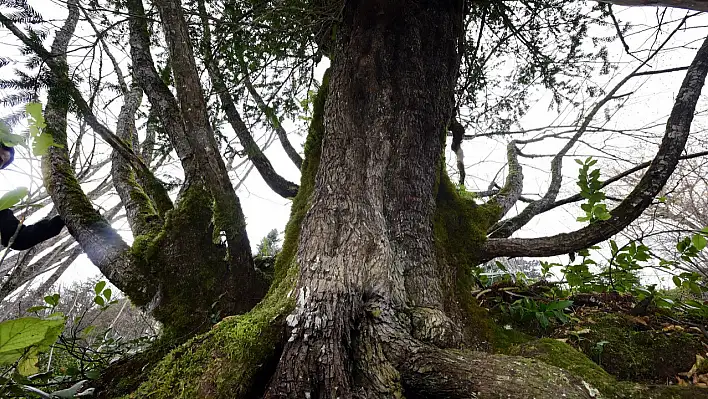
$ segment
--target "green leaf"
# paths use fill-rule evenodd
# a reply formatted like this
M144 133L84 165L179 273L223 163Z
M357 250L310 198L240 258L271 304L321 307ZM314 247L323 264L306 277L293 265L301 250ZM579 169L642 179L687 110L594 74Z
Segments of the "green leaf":
M703 250L706 246L708 242L708 241L704 235L700 234L694 234L692 238L692 243L695 248L699 251Z
M611 214L609 212L605 211L596 215L599 220L608 220L611 218Z
M98 295L105 289L106 283L105 281L100 281L95 285L94 290L97 296Z
M54 294L50 296L46 296L44 297L44 301L48 304L53 307L55 307L59 304L60 295L57 293Z
M554 310L553 313L556 318L564 324L568 322L569 320L568 316L560 310Z
M0 120L0 143L8 147L13 147L20 144L24 144L25 138L22 136L11 133L11 129L4 121Z
M535 315L540 324L543 329L546 329L548 326L549 325L549 321L546 315L545 314L540 312L536 312Z
M495 261L496 266L502 271L507 272L507 268L506 267L503 263L499 261Z
M47 154L49 148L53 146L58 147L62 147L54 142L53 138L48 132L44 132L33 138L32 147L32 151L35 156L43 156Z
M102 373L98 370L97 370L93 369L95 370L88 370L85 374L87 378L94 380L99 378L101 374Z
M677 287L681 287L682 283L681 279L677 276L673 276L672 279L674 283Z
M28 309L27 310L28 313L34 313L40 311L40 310L49 309L49 307L45 306L33 306L35 307L31 307Z
M569 300L565 300L563 301L557 301L549 303L547 307L547 310L562 310L572 305L573 301Z
M55 343L64 327L65 321L62 317L46 319L41 319L34 317L23 318L10 320L0 323L0 364L10 364L18 360L24 355L31 361L32 357L45 350ZM31 368L27 363L24 367Z
M41 342L44 338L49 327L42 319L31 317L10 320L0 323L0 363L4 364L12 362L18 358L12 359L8 361L7 354L30 347Z
M82 334L84 334L86 336L90 335L96 328L96 326L92 325L90 325L83 329Z
M63 148L63 145L54 142L52 135L49 132L45 131L46 125L44 117L42 113L42 105L39 103L28 103L26 106L26 112L30 117L28 122L30 134L32 141L32 151L35 156L43 156L47 154L49 148L53 146Z
M689 280L688 285L689 289L695 294L701 294L702 292L702 291L699 285L694 282L690 281Z
M39 359L35 353L31 353L26 355L19 363L17 366L17 371L20 375L27 376L38 373L39 369L37 366Z
M101 306L105 306L105 301L102 296L97 296L94 298L94 302L98 305Z
M46 126L45 120L42 111L42 103L32 102L34 103L28 103L25 108L28 115L34 120L33 125L40 129L44 129Z
M615 241L614 240L610 240L611 249L611 253L614 255L615 254L619 251L618 247Z
M7 192L0 197L0 210L8 209L19 203L22 199L28 195L29 191L26 187L20 187L13 190Z
M112 290L107 288L103 291L103 295L107 301L110 301L112 293Z

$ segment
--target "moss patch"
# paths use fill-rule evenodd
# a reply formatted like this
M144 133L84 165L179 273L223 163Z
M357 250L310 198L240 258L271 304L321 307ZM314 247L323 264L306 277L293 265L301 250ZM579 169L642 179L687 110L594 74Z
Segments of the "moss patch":
M595 316L591 322L581 326L588 328L590 332L582 335L576 343L579 348L611 374L624 380L664 383L671 380L680 372L687 372L695 362L695 355L706 352L700 341L692 335L677 331L668 333L661 331L637 329L638 325L620 315L606 313Z
M475 204L473 199L462 197L441 166L437 192L433 231L437 256L445 263L454 267L454 292L449 295L452 300L448 305L448 310L459 306L463 313L465 335L472 344L480 349L489 349L493 336L493 323L486 309L480 307L471 293L475 286L472 270L479 264L477 256L479 250L486 240L486 230L498 215L498 207Z
M323 76L323 80L314 101L312 119L305 144L305 156L301 168L302 173L300 187L291 207L291 214L285 230L285 238L281 251L276 259L274 280L276 283L282 279L295 259L303 220L310 206L310 199L314 190L315 178L321 157L322 141L324 134L324 109L329 87L329 81L330 73L328 69Z
M242 305L241 309L230 308L225 301L215 308L213 304L218 302L223 294L234 291L234 274L225 260L226 249L213 243L211 237L210 224L213 212L211 208L211 198L204 188L198 185L192 185L186 189L178 207L167 213L163 229L145 235L137 236L133 244L131 254L136 263L145 274L159 277L159 290L157 306L152 311L153 316L164 324L166 335L172 335L181 341L190 336L207 330L211 325L212 315L223 309L224 314L243 313L245 304L234 304L234 306ZM137 305L144 306L148 304L135 301ZM233 267L249 267L246 265L236 265Z
M272 366L277 359L284 332L284 318L294 309L294 301L290 295L293 289L297 269L293 267L276 288L272 289L268 296L249 313L224 319L209 332L195 337L166 356L150 374L148 379L134 392L124 398L219 398L258 397L266 383L258 377L270 374Z
M534 340L534 337L533 337L515 329L508 329L495 325L493 328L493 350L495 353L508 354L518 345Z
M541 360L547 363L564 369L577 376L582 378L604 394L610 397L616 397L620 388L616 380L599 366L583 354L579 352L569 345L557 340L546 338L542 338L511 348L509 354L533 358Z
M644 386L634 382L618 381L602 368L569 345L555 339L543 338L510 348L510 354L533 358L564 369L587 382L601 393L603 398L659 399L708 398L708 389L693 387L663 386L659 385L651 386Z

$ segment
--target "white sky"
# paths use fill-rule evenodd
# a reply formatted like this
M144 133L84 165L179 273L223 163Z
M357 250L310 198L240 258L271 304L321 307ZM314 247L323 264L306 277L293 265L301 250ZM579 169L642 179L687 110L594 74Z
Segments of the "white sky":
M635 92L623 109L608 123L609 128L629 128L643 126L655 121L661 125L665 122L685 72L635 78L621 93ZM289 216L290 202L273 193L258 174L254 169L238 191L247 220L247 229L253 248L273 227L282 232ZM467 190L486 189L489 181L504 164L507 138L479 139L463 142L468 175ZM526 237L543 236L576 229L581 226L575 219L580 213L579 205L554 210L535 219L517 235ZM543 127L550 124L574 124L580 111L568 107L559 114L548 110L549 97L541 96L522 121L523 128ZM13 166L0 173L0 193L21 186L41 184L37 160L29 161L20 155ZM626 149L624 155L635 162L649 160L653 155L654 146L629 141L624 137L602 135L587 136L592 143L607 144ZM548 182L547 170L550 157L524 161L525 194L542 193ZM276 169L283 177L299 183L299 172L289 160L277 140L265 151ZM658 57L652 66L657 69L688 65L701 41L692 43L692 49L676 49ZM610 44L610 59L619 63L620 67L612 78L613 82L620 79L636 66L636 62L622 51L621 43ZM623 21L644 21L649 25L656 20L656 8L641 8L623 9L615 7L616 15ZM62 277L63 282L90 277L99 271L83 256ZM62 23L65 13L59 2L51 0L29 1L49 19ZM15 40L5 29L0 29L0 56L21 60ZM565 159L563 190L565 194L576 192L577 167L570 157ZM558 141L525 147L524 153L551 154L564 143ZM676 43L686 43L701 39L708 32L706 28L688 30L677 35ZM114 129L114 118L121 103L115 102L111 107L97 110L97 116L105 121L109 128ZM650 45L650 37L645 33L626 37L631 48ZM599 154L585 146L580 146L571 151L581 157ZM291 134L290 139L296 148L301 149L305 137ZM127 239L131 240L125 219L116 225ZM673 10L668 12L667 21L684 16L685 11ZM699 117L694 120L693 131L702 130L706 119ZM0 78L12 77L12 66L0 69ZM600 166L624 169L614 162L601 161ZM290 132L298 129L292 122L284 121L284 127ZM86 55L78 51L70 56L70 63ZM691 21L690 26L706 25L707 19ZM454 159L448 150L447 156L448 164L452 165ZM603 178L613 173L603 168ZM497 180L500 184L506 175L502 172ZM127 57L123 53L121 62L128 62ZM99 147L108 150L106 144L98 143ZM698 108L705 110L707 105L703 102ZM42 212L34 217L31 222L47 212ZM102 204L96 204L108 208L110 203ZM21 154L27 155L26 150L20 150ZM103 68L111 69L107 62ZM661 132L661 126L653 131Z

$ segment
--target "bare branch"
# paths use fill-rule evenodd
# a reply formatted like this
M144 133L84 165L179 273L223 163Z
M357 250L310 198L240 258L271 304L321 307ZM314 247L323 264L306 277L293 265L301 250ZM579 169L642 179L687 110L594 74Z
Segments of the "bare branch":
M595 116L608 102L612 100L620 89L642 68L660 52L680 28L684 25L686 18L684 18L672 32L667 37L662 44L628 75L615 85L590 111L583 120L576 133L554 157L551 162L551 181L545 195L537 201L531 203L526 207L516 216L499 222L490 228L490 237L497 238L501 238L508 237L525 225L537 215L545 208L552 205L555 201L560 190L562 181L562 165L563 159L567 153L578 141L586 131Z
M150 170L132 150L95 117L91 107L86 101L79 90L69 78L66 72L65 52L56 52L61 48L67 48L71 33L53 43L51 53L44 48L40 43L32 40L26 35L6 16L0 13L0 23L13 33L20 41L31 49L45 62L55 76L59 79L62 87L71 97L84 119L92 129L116 151L128 160L140 178L151 182L153 187L158 188L162 185L154 176ZM161 198L165 198L167 194L158 192ZM78 20L78 13L75 18Z
M277 173L268 159L253 138L248 128L241 118L234 101L226 86L223 74L211 54L211 36L204 1L198 3L204 34L202 46L202 54L213 86L219 97L228 120L240 141L249 159L257 169L264 180L273 191L285 198L294 198L299 188L296 184L285 179ZM276 131L284 147L289 144L285 131L280 126L281 133L276 127ZM267 107L261 98L262 107ZM299 168L299 164L291 157ZM253 96L260 98L257 93ZM285 137L280 137L282 133ZM299 158L296 151L295 155Z
M660 192L676 168L688 137L696 106L708 72L708 39L706 39L697 53L683 81L666 126L666 132L658 151L647 171L634 189L611 213L611 219L604 221L599 221L574 232L559 234L554 236L530 239L489 239L485 245L482 258L489 259L499 256L530 256L535 257L550 256L572 252L589 247L609 238L626 227L646 209Z
M513 140L507 146L507 157L508 171L506 181L503 188L501 188L495 196L491 198L489 202L496 203L500 208L499 219L508 212L521 197L523 186L523 173L521 165L518 160L518 150L516 146L517 141Z
M111 173L113 184L126 210L127 219L134 236L142 235L159 228L161 222L150 199L136 181L132 170L124 158L114 150L112 157ZM127 143L132 143L135 135L137 135L135 124L135 115L140 105L143 94L142 88L135 84L132 89L125 96L124 103L119 113L116 132L118 137Z
M708 11L708 1L704 0L600 0L604 3L609 3L622 6L638 6L661 7L665 7L687 9L699 11Z
M463 126L457 119L458 118L453 118L451 123L449 129L453 137L451 145L451 150L455 153L456 157L456 162L458 170L459 175L459 179L458 181L460 185L464 186L465 182L465 178L466 174L464 162L464 153L461 144L464 136L465 130Z
M269 117L271 124L275 130L278 137L286 153L293 163L300 169L302 165L302 158L294 148L287 137L287 133L278 120L274 110L267 105L262 98L253 85L248 74L247 68L243 68L244 72L244 83L247 89L256 102L260 109Z
M64 25L57 33L53 43L51 55L39 44L31 40L8 19L0 13L0 22L46 61L58 83L49 90L45 112L45 117L48 129L52 134L54 140L61 147L51 147L42 160L45 185L66 225L91 260L113 284L123 291L139 298L147 291L142 275L132 262L128 246L120 236L94 208L79 184L69 159L66 128L69 103L66 97L68 93L91 126L95 125L106 134L106 139L110 140L129 157L131 156L141 164L140 160L106 128L98 122L75 85L70 81L67 73L66 52L69 41L75 30L79 17L78 0L71 0L67 3L69 10L69 15Z

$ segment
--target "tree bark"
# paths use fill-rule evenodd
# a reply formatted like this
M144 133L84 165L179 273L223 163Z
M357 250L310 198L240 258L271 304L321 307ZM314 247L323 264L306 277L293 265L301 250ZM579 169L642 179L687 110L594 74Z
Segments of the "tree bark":
M351 377L353 332L367 310L391 316L402 314L408 306L428 308L443 312L443 294L433 247L432 222L435 209L435 190L446 127L451 115L454 81L457 71L456 40L460 32L463 10L461 1L418 2L366 0L346 5L331 69L330 91L326 107L324 143L310 209L302 225L298 255L300 274L297 289L297 308L288 320L292 333L266 397L302 397L307 394L314 398L353 397L393 397L400 388L399 376L392 364L380 353L357 367L367 375L367 364L386 371L384 380L370 380L368 384L357 384Z
M454 272L438 257L433 231L437 190L441 183L441 158L445 134L453 106L451 99L458 67L456 42L462 28L463 1L425 1L421 2L365 0L346 4L333 60L322 151L309 211L302 224L298 254L299 278L295 293L296 307L287 320L291 333L265 396L269 398L395 398L412 389L412 397L472 397L478 393L483 397L495 389L476 374L473 367L459 367L464 363L485 355L439 349L464 345L465 340L448 297L454 295ZM590 397L573 382L553 389L571 397ZM505 373L491 358L488 371ZM449 383L448 376L459 383Z

